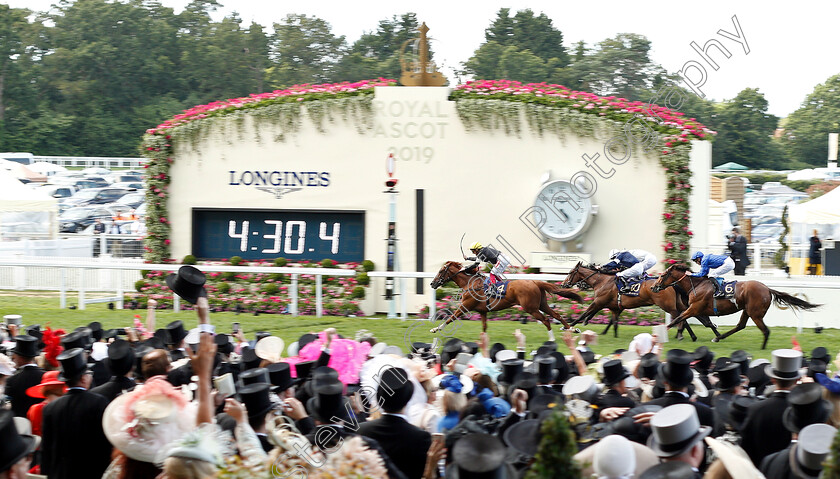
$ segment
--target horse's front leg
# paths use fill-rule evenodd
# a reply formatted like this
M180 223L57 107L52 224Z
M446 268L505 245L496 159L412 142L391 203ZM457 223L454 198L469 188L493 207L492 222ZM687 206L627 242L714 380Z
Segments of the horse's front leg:
M681 313L670 322L667 327L669 329L682 322L689 318L697 316L702 310L702 306L698 303L692 303L686 310Z
M457 310L453 314L448 317L444 323L434 328L430 329L430 333L437 333L461 315L463 310L463 304L461 304Z

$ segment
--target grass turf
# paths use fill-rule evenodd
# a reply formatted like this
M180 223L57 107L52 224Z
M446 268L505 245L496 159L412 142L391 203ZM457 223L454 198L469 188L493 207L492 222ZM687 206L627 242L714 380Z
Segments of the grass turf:
M434 336L428 330L434 325L428 321L389 319L383 317L363 318L268 315L236 314L232 312L211 313L211 320L219 332L230 332L232 322L240 322L247 338L253 338L256 331L268 331L283 338L288 345L306 332L315 332L334 326L342 336L352 338L357 330L366 329L373 333L378 340L399 346L406 352L413 341L430 342ZM96 321L102 323L104 329L131 327L136 313L145 322L146 310L109 310L106 304L89 304L86 310L60 309L58 299L54 293L20 292L0 291L0 316L8 314L22 314L24 324L38 324L55 328L71 329ZM728 356L733 350L744 349L755 358L770 358L772 349L792 348L791 337L795 335L806 355L817 346L827 347L831 355L838 353L832 348L840 339L840 329L825 329L820 335L808 328L798 335L793 327L772 327L767 349L761 350L762 334L756 327L750 326L719 343L711 343L713 333L698 324L693 328L699 339L693 343L687 338L680 342L674 340L675 330L669 331L670 341L664 345L666 350L676 348L692 351L703 344L707 346L719 356ZM514 331L519 328L526 335L528 350L533 351L547 339L546 329L534 320L527 324L511 321L488 321L488 332L490 343L501 342L511 349L515 346ZM599 343L591 348L598 354L608 354L619 348L627 348L634 335L651 331L651 327L620 325L618 338L614 338L612 329L606 336L599 336ZM449 326L450 335L437 334L443 338L457 337L467 341L477 341L481 326L480 321L460 321ZM171 321L182 320L188 329L196 326L197 320L193 311L158 310L156 314L156 325L159 329ZM605 325L591 325L580 329L591 329L601 335ZM558 342L565 353L562 340L555 327ZM718 329L724 333L730 327L724 326ZM70 304L76 298L68 298Z

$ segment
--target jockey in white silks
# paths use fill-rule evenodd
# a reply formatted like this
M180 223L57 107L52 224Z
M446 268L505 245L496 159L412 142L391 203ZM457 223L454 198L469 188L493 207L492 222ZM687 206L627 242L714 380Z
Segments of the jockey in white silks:
M628 288L627 280L635 278L640 279L644 277L645 272L657 264L657 258L651 253L641 249L625 250L614 249L609 252L611 261L602 266L606 269L616 269L625 268L616 274L616 278L619 288L619 292L626 292Z

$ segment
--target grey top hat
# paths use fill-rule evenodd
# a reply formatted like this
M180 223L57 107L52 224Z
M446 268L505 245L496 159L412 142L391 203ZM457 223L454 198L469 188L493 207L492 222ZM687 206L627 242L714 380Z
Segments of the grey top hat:
M562 393L568 398L576 397L591 403L599 391L594 379L590 376L576 376L571 378L563 385Z
M781 349L772 351L772 360L771 364L766 366L766 372L769 377L783 380L796 379L800 377L800 366L801 368L803 354L799 351L791 349Z
M701 427L695 407L690 404L677 404L665 408L653 416L650 421L652 433L649 440L649 446L659 457L673 457L683 453L711 432L711 427L705 426Z
M799 434L798 441L791 449L791 468L796 477L817 479L823 468L822 464L829 454L833 439L837 432L836 428L826 424L812 424L802 429Z

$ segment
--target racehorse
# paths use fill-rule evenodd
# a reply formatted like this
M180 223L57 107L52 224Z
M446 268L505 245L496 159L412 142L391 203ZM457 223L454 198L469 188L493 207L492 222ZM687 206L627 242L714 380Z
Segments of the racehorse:
M765 349L770 333L763 319L773 301L777 306L786 305L797 310L812 310L822 305L813 304L783 292L776 291L757 281L750 280L736 282L734 298L731 300L713 297L715 289L711 278L691 276L690 265L673 264L657 280L652 290L658 291L677 285L689 294L688 308L673 319L668 328L689 318L704 315L722 316L742 311L741 317L737 325L731 330L721 335L715 331L716 336L712 341L717 342L745 328L748 318L751 318L764 335L762 349Z
M582 299L575 291L542 281L530 280L510 280L503 298L486 297L484 290L484 277L478 270L477 263L465 268L460 262L451 261L445 263L430 285L434 290L452 280L464 291L458 309L446 319L445 323L430 330L431 333L436 333L458 317L471 311L477 311L481 316L483 332L487 330L487 312L506 309L518 304L528 313L544 324L548 331L550 340L554 340L550 319L546 318L545 313L558 320L568 329L570 325L547 304L546 293L551 293L580 302Z
M610 310L612 314L611 320L602 334L606 335L610 328L614 327L614 336L617 337L619 317L623 310L653 305L658 306L673 317L677 317L686 307L679 294L675 291L655 292L651 289L655 280L651 279L639 284L638 296L619 296L614 274L606 273L602 271L595 265L584 266L581 261L568 274L562 286L567 287L582 283L593 289L595 299L585 312L572 322L572 326L582 321L586 324L600 311L605 308ZM696 341L696 336L687 322L681 323L676 337L679 341L683 339L683 328L687 329L692 341ZM708 317L698 318L705 326L715 328Z

